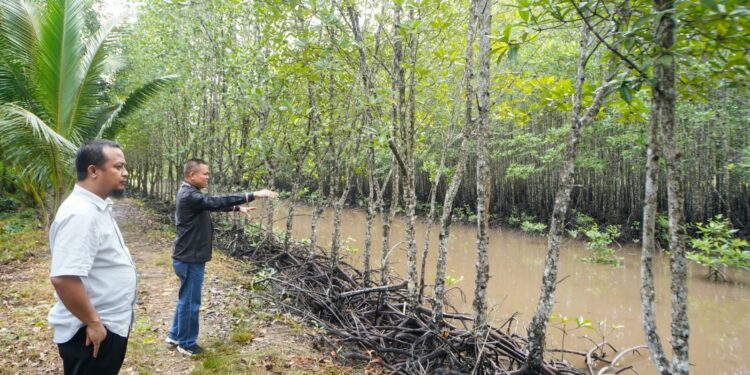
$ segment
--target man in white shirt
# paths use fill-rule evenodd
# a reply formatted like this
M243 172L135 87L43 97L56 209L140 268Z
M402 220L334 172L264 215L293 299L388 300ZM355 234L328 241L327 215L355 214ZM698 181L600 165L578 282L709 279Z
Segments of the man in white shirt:
M93 374L117 374L124 360L129 332L133 322L133 314L136 295L136 270L121 233L111 213L112 203L110 197L123 195L128 175L124 155L118 144L107 140L93 140L80 147L76 155L76 169L78 182L72 192L60 206L50 230L50 245L52 257L50 278L56 292L57 302L49 313L48 319L54 330L54 341L58 346L66 375Z

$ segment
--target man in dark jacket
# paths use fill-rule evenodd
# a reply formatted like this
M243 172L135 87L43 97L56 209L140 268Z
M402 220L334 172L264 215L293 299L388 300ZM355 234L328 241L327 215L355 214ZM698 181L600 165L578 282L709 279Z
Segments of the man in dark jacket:
M172 324L165 341L171 345L176 345L181 353L188 355L198 354L204 351L196 342L199 330L199 313L201 302L201 292L206 262L212 259L212 225L209 211L240 212L247 215L252 208L241 206L257 198L274 198L278 194L266 189L260 191L221 196L208 196L199 191L208 185L209 177L209 169L207 163L200 159L189 159L184 166L184 181L177 193L175 218L176 224L176 238L173 245L173 267L180 280L179 296Z

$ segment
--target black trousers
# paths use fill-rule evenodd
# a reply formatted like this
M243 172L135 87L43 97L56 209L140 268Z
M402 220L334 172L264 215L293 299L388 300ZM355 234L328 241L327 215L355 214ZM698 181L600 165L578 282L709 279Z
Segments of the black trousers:
M62 358L65 375L117 375L123 363L127 347L128 338L117 335L107 330L107 335L104 341L100 345L97 358L93 358L93 343L86 347L86 327L83 327L76 333L72 339L67 342L62 344L58 344L59 353Z

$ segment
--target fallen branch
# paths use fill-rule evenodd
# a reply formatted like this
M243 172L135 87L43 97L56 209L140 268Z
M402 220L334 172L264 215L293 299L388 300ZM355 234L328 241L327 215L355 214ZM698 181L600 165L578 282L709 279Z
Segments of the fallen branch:
M626 355L632 352L637 352L638 349L647 348L647 345L638 345L624 350L620 352L615 356L611 362L611 366L607 366L603 368L599 371L597 375L603 375L607 370L611 369L615 370L618 362ZM620 372L628 369L628 367L634 371L631 366L627 367L615 373L619 374Z
M356 290L339 294L337 298L345 298L367 293L373 292L392 291L406 288L407 284L406 282L396 285L389 285Z

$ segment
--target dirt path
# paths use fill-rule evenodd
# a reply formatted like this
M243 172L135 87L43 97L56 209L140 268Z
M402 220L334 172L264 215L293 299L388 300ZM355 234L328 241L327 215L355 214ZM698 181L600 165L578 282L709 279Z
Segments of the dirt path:
M251 288L253 277L250 265L216 252L212 261L207 263L204 287L199 341L209 352L196 358L186 358L163 341L172 319L179 281L172 270L170 252L173 233L171 228L162 224L139 200L125 199L115 203L114 213L138 269L138 303L136 307L136 323L130 335L128 351L121 374L265 374L352 373L354 369L334 363L335 353L322 353L315 349L316 343L313 338L318 332L293 317L276 312L264 303L253 301ZM48 249L40 249L36 256L24 262L0 266L2 309L0 313L0 374L32 374L59 373L61 364L56 347L51 341L52 333L46 322L46 314L55 300L48 280L49 258Z

